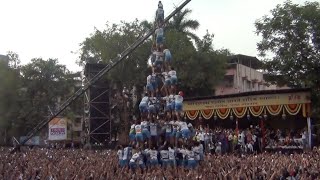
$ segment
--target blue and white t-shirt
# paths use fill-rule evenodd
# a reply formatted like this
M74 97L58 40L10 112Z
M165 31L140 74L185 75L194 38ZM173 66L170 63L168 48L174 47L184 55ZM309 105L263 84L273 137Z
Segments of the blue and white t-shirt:
M180 105L183 101L183 97L179 95L175 95L175 102L176 104L180 103Z

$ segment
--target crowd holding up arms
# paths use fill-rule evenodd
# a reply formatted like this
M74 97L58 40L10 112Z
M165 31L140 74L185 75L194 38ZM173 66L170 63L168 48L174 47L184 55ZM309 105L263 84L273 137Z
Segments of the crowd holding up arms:
M169 179L253 179L287 179L285 178L313 180L320 178L320 149L316 148L310 151L299 154L288 154L272 153L250 154L243 155L233 154L220 155L216 154L208 154L203 156L203 160L190 148L183 147L176 149L169 147L159 151L155 149L150 149L143 151L140 148L135 150L130 147L126 147L122 150L118 151L103 150L93 151L63 149L44 149L36 148L10 154L10 149L6 148L0 148L0 179L49 179L53 180L62 179L77 179L81 180L90 179L148 179L159 180L164 178ZM147 159L143 159L143 154L148 154ZM127 155L131 153L131 158ZM126 165L131 163L131 167ZM149 163L143 164L144 161Z

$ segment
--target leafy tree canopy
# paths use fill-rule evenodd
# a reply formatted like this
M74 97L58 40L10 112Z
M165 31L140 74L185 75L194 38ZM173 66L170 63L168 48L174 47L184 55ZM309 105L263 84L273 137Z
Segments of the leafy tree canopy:
M273 54L273 58L265 60L266 68L270 76L277 77L273 80L294 87L308 87L312 88L314 97L319 97L320 81L318 77L320 70L320 6L318 2L307 2L303 5L294 4L290 1L286 1L284 4L275 6L277 7L271 11L271 15L265 16L255 22L257 34L262 36L262 40L257 44L260 55L266 57L267 54ZM318 103L320 98L314 98L314 103Z
M226 60L226 54L221 51L215 51L212 45L213 35L208 32L202 39L191 32L199 27L199 23L195 20L191 20L186 18L191 11L187 9L174 16L173 20L166 25L165 32L165 46L170 49L173 56L173 65L177 71L180 84L178 86L190 96L205 95L212 95L214 86L221 80L224 74L224 67ZM146 30L151 28L152 23L137 20L133 22L121 22L120 24L106 25L106 29L102 31L95 29L93 34L82 43L80 60L80 64L87 62L99 62L108 63L131 44L139 37L143 35ZM130 55L127 60L122 62L107 75L107 78L118 85L129 87L133 85L140 87L140 93L146 82L146 78L149 72L147 62L149 56L151 52L152 39L148 39L144 44Z

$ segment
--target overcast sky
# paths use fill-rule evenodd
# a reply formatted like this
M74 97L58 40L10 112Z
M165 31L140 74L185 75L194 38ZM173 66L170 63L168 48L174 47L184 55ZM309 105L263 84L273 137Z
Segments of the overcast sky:
M0 0L0 54L6 54L7 51L13 51L19 54L23 64L30 62L31 58L39 57L46 58L58 58L61 64L66 64L69 69L74 71L80 69L75 63L79 55L80 43L93 32L94 28L103 29L106 22L118 23L122 20L129 21L133 21L136 17L140 20L153 20L157 6L158 0L59 0ZM231 52L253 56L257 56L256 43L261 39L254 34L255 29L254 24L255 20L270 12L277 4L285 2L282 0L193 0L185 7L194 10L188 18L200 21L200 29L194 33L202 37L205 33L206 29L215 34L214 43L214 48L229 48ZM178 5L184 0L162 0L166 16L173 10L174 5ZM294 3L302 4L306 1L300 0L293 0Z

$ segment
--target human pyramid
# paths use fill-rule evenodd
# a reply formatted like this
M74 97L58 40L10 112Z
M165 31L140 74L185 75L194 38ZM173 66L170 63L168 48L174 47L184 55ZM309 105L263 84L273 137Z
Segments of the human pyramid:
M172 56L170 51L164 43L164 12L162 2L159 1L156 13L155 26L157 26L155 33L155 42L152 46L152 54L150 55L152 74L147 76L146 92L139 105L140 115L140 119L135 121L131 126L129 134L130 144L126 147L119 147L118 154L120 167L128 167L133 170L138 169L151 168L155 166L170 167L182 166L188 168L195 168L199 162L203 159L204 149L203 145L197 141L194 141L195 131L190 123L188 124L182 120L183 115L182 111L183 99L183 91L176 93L178 80L176 70L171 66Z

